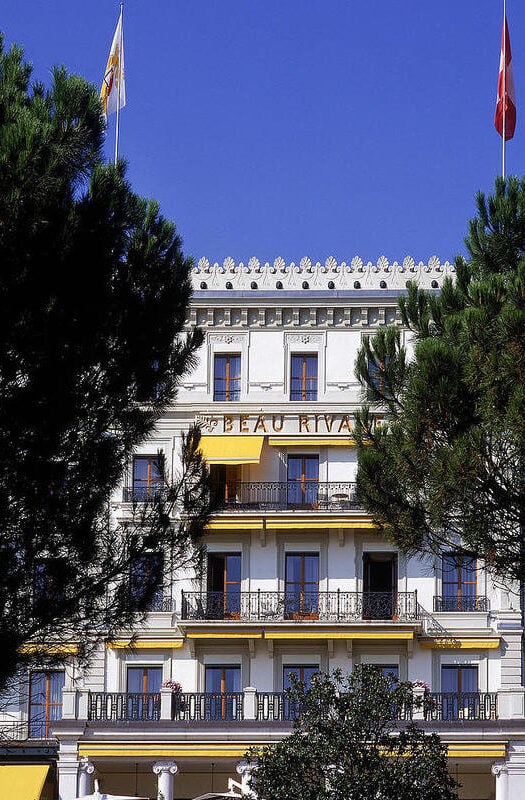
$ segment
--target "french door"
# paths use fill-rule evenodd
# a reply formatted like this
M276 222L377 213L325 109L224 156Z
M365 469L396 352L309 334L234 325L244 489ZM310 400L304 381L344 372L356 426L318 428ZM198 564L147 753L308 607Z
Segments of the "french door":
M318 501L319 485L319 457L316 455L289 455L287 462L287 504L293 506L312 507L317 505Z
M239 619L241 610L241 553L231 553L215 554L208 554L207 593L207 606L208 618L223 619Z
M206 666L205 672L206 718L232 720L237 719L240 709L241 677L241 668L237 666L223 666Z
M317 619L319 615L319 553L287 553L285 561L285 615L290 618L302 618Z

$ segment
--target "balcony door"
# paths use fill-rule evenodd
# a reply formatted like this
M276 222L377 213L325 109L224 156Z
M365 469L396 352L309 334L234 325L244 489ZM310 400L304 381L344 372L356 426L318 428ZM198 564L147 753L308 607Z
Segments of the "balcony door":
M442 665L441 670L441 709L442 719L478 719L479 702L478 687L478 665Z
M238 505L241 501L241 469L240 465L228 465L214 464L210 466L210 481L212 494L214 501L218 503L219 507Z
M241 553L214 553L208 555L207 590L207 619L239 619L241 614Z
M287 503L292 506L309 507L315 507L318 502L319 478L319 455L289 455L287 461Z
M368 619L391 619L396 617L397 603L397 554L375 552L363 554L363 618Z
M443 555L442 562L442 588L443 594L442 611L451 611L462 612L475 611L477 606L477 562L475 557L467 554L449 553Z
M160 718L160 692L162 681L162 667L127 667L127 680L126 719L138 719L151 720Z
M285 617L295 619L317 619L319 615L319 553L287 553L285 561Z
M207 666L205 669L206 719L221 719L230 720L237 719L240 709L240 702L238 696L241 691L241 666Z

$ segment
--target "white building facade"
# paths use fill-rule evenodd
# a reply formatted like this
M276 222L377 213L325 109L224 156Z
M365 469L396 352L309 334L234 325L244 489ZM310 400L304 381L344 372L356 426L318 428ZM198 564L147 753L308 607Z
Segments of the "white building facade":
M184 799L226 790L229 780L244 781L243 757L248 746L276 741L289 732L295 710L283 694L293 673L307 682L316 671L351 670L354 664L370 663L402 680L416 681L428 696L424 707L414 712L426 730L438 732L448 746L451 771L463 785L459 795L466 800L517 800L525 794L525 733L520 586L497 584L473 555L446 551L438 558L406 559L392 544L382 540L355 496L356 453L352 435L353 416L363 400L353 372L358 348L381 325L398 323L397 299L409 279L435 290L454 267L440 261L364 264L357 258L350 264L283 263L210 264L203 258L193 272L194 292L187 325L202 327L206 337L197 368L182 384L176 404L159 421L154 438L141 447L112 506L116 518L123 519L159 489L158 454L162 453L169 472L177 468L182 434L197 421L202 429L202 451L210 464L214 490L221 503L206 532L207 553L204 574L176 573L172 585L163 585L131 649L129 632L101 647L88 672L81 674L73 664L61 675L42 674L33 679L47 699L62 690L61 707L53 712L23 695L7 716L28 725L29 739L58 739L57 778L60 800L91 792L94 776L108 793Z

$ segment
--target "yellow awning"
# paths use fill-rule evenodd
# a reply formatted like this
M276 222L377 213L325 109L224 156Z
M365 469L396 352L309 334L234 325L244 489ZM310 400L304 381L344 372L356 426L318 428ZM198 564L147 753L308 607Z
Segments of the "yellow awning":
M0 798L12 798L18 800L39 800L45 782L49 767L48 765L29 765L6 765L0 766Z
M261 452L264 436L237 436L202 436L200 443L199 448L203 456L209 464L224 464L229 465L259 463L261 455Z
M301 436L291 436L269 437L268 444L275 447L284 446L288 447L299 446L303 447L312 446L347 446L345 447L355 446L355 439L351 436L336 436L328 437L326 436L305 435Z

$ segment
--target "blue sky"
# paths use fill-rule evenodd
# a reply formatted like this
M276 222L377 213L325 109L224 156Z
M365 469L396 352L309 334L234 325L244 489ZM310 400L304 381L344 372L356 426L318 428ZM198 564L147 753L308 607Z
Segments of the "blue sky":
M121 115L121 153L129 162L129 177L136 192L159 200L163 214L177 223L187 254L221 262L224 258L298 261L304 256L323 261L329 256L348 261L355 255L373 262L382 254L392 261L410 255L425 262L432 254L444 261L463 251L468 219L475 213L474 196L478 189L490 192L501 169L501 140L493 126L502 20L502 0L259 0L127 0L124 13L127 105ZM4 5L1 25L7 45L19 42L34 66L34 77L48 82L51 65L60 64L100 85L120 6L109 1L19 0ZM525 139L525 3L507 0L518 113L516 136L507 144L507 173L523 174ZM109 119L107 154L112 157L114 116Z

